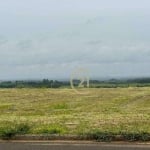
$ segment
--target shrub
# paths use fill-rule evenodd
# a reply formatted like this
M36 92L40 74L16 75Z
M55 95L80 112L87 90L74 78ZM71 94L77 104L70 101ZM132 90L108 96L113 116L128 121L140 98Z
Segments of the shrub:
M25 123L21 123L19 124L10 124L0 128L0 137L3 139L10 139L16 135L19 134L24 134L28 133L28 132L30 128L31 127L27 124Z
M102 141L109 142L113 140L114 138L114 134L112 133L106 132L102 132L98 130L94 130L94 131L87 133L86 134L86 138L89 139L95 140L98 141Z

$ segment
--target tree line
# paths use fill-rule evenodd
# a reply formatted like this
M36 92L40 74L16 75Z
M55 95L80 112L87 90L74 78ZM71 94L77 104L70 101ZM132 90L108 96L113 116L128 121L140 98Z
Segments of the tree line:
M40 81L2 81L0 84L0 88L59 88L63 85L64 86L68 86L69 83L64 81L64 82L59 81L55 80L42 79L44 80Z
M70 88L70 81L60 81L56 80L42 79L44 80L36 81L26 81L22 80L14 81L1 81L0 84L0 88L60 88L65 87ZM136 78L132 79L117 79L99 80L90 80L90 88L109 88L126 87L149 87L150 85L150 78ZM78 86L80 82L80 80L74 80L74 86ZM85 83L86 85L86 82Z

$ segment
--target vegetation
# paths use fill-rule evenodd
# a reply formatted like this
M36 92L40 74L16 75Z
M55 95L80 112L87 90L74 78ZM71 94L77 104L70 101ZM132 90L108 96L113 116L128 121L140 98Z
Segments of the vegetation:
M58 88L62 86L63 85L68 85L69 83L57 81L55 80L56 81L45 79L41 80L43 81L4 81L0 83L0 88Z
M124 88L131 87L150 87L150 78L138 78L136 79L118 79L102 80L90 80L90 88L115 88L120 87ZM70 88L70 81L62 81L52 80L44 79L41 81L4 81L0 82L0 88L63 88L65 87ZM74 86L78 86L80 82L79 80L74 80ZM84 84L85 86L85 83Z
M19 123L19 124L14 123L14 124L9 122L5 122L5 124L3 124L0 128L0 137L3 139L9 139L18 134L22 134L20 135L25 134L27 134L30 128L28 124L26 123L27 124L23 123Z
M18 89L16 88L4 89L0 89L0 137L2 138L11 137L17 134L45 134L49 135L53 134L64 135L75 135L88 138L93 139L100 141L108 141L113 140L115 135L122 135L124 139L132 141L137 140L143 140L145 141L150 140L150 87L130 87L128 88L101 88L81 89L87 93L85 94L78 94L72 89L65 89L31 88L33 89L25 88Z

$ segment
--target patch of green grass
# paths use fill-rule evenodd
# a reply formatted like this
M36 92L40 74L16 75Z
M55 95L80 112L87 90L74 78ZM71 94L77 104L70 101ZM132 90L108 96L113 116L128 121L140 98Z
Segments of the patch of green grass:
M65 103L59 103L61 104L57 104L52 107L55 109L68 109L68 105Z
M36 126L34 130L33 128L33 133L36 134L61 134L65 133L66 130L61 126L57 125L42 125L44 126L37 127Z
M6 124L5 126L1 126L0 129L0 137L3 139L11 139L13 136L21 134L21 135L26 134L27 134L30 129L30 126L26 123L15 124L9 123L11 124Z
M12 104L7 104L3 103L5 104L0 104L0 110L2 111L3 110L7 110L12 107Z

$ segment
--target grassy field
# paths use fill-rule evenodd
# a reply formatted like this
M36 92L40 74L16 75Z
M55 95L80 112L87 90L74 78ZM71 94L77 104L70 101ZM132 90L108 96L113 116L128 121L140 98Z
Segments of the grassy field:
M71 89L0 89L0 137L11 136L17 134L48 134L71 135L88 135L95 136L100 133L105 135L110 133L115 135L119 134L132 136L133 133L134 136L143 135L150 136L150 88L135 88L119 88L83 89L89 92L84 95L78 94Z

